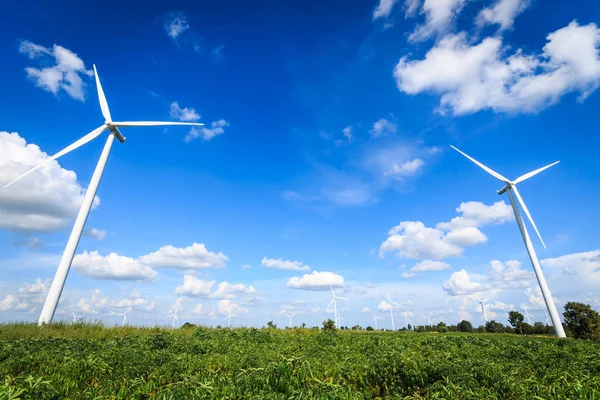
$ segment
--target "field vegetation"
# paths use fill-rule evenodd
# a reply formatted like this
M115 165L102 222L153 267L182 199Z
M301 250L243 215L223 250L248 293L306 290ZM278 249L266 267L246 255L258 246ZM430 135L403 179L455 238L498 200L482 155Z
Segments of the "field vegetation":
M384 399L600 399L600 344L594 340L557 339L550 336L541 337L510 334L484 334L453 332L398 332L305 328L283 329L263 328L213 329L188 325L179 329L147 328L111 328L96 324L54 324L40 328L31 324L8 324L0 326L0 399L309 399Z

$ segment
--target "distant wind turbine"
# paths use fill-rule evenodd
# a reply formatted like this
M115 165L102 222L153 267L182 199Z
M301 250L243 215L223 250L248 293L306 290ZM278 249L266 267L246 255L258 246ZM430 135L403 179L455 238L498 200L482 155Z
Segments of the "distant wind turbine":
M123 316L122 325L122 327L126 324L127 320L127 315L131 310L133 308L129 307L124 313L117 313L117 315L122 316Z
M545 325L550 325L551 321L549 316L546 310L544 310L545 316Z
M296 315L298 313L294 313L290 315L285 312L284 313L289 319L289 326L291 329L292 325L292 317Z
M525 312L524 317L527 321L530 326L531 324L531 314L528 312L527 307L524 306L524 308Z
M373 313L373 317L372 321L373 320L375 324L375 330L378 330L378 325L377 321L378 319L382 319L381 317L377 316L377 315L374 310Z
M52 161L80 147L101 135L104 131L108 130L109 134L85 194L83 201L64 251L44 304L38 323L40 325L52 322L69 270L97 191L114 139L117 138L121 143L125 143L125 138L118 129L122 127L160 126L169 125L186 125L203 126L203 123L177 122L139 121L127 122L113 122L106 99L94 64L95 80L102 114L105 119L103 124L67 147L34 167L4 186L6 188L32 172Z
M477 300L481 307L484 318L486 322L488 322L488 318L486 310L487 305L485 303L491 299L489 298L482 300L476 296L473 296L473 298Z
M407 327L408 328L409 323L414 324L414 322L408 317L409 311L406 311L404 312L405 320Z
M431 318L433 314L432 313L431 311L430 314L427 316L423 318L427 319L427 322L428 326L431 326Z
M232 314L231 308L228 312L228 315L223 319L228 319L228 327L230 330L231 326L231 317L236 316L238 315Z
M77 316L74 312L74 311L71 310L73 317L72 324L75 323L76 323L82 320L82 317L81 316Z
M167 318L173 318L172 325L172 329L174 329L176 321L177 321L178 324L179 322L177 315L178 312L180 308L180 304L178 304L176 309L174 313L167 316Z
M386 290L386 294L389 301L390 313L392 327L392 331L396 330L395 329L393 313L393 309L392 311L394 305L400 306L402 305L392 301L388 292Z
M451 145L451 147L473 162L498 180L502 181L506 185L501 189L497 191L499 195L507 192L516 219L539 285L548 311L551 317L555 330L555 335L561 338L566 337L561 321L550 291L541 268L528 232L515 199L517 199L541 241L543 246L546 247L540 234L518 190L516 185L557 164L559 161L553 163L525 174L512 181L499 174Z
M333 297L332 301L329 304L327 308L329 308L333 303L334 309L334 321L337 329L338 327L339 329L339 319L337 309L337 300L349 300L346 298L340 297L336 295L331 285L330 284L330 289Z

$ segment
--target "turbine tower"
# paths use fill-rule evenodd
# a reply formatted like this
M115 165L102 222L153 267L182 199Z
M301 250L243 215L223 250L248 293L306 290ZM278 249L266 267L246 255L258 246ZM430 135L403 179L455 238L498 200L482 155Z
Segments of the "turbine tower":
M339 329L339 319L337 311L337 301L338 299L343 300L348 300L347 298L343 298L336 295L331 285L330 284L330 288L333 298L332 300L327 307L328 309L333 303L334 307L334 321L337 329L338 327Z
M38 321L38 325L52 322L71 264L103 174L105 166L115 137L122 143L126 142L125 138L118 129L122 127L160 126L169 125L188 125L203 126L203 123L177 122L139 121L127 122L113 122L105 96L100 82L95 65L93 65L101 111L105 121L102 125L28 171L7 184L5 188L51 161L56 159L80 147L101 135L104 131L108 130L109 134L85 194L83 201L50 288Z
M432 313L431 311L430 314L427 316L423 318L427 319L427 322L428 326L431 326L431 318L433 314Z
M175 322L179 323L179 321L177 315L178 312L180 308L180 304L178 304L176 309L174 313L167 316L167 318L173 317L172 325L172 329L174 329L175 325Z
M401 306L401 305L397 303L392 301L390 297L388 292L386 290L386 294L389 301L390 313L392 327L392 331L394 331L395 330L393 314L393 305Z
M122 324L122 328L126 323L127 319L127 315L131 310L133 308L129 307L124 313L118 313L115 315L123 316Z
M228 319L228 328L231 329L231 317L234 316L238 316L234 314L232 314L231 309L229 309L228 314L224 319Z
M291 329L292 325L292 317L296 315L298 313L294 313L290 315L285 312L284 313L289 319L289 325L288 325Z
M556 336L562 338L566 337L561 321L550 291L541 268L528 232L515 199L517 199L541 241L543 246L546 247L540 234L518 190L516 185L534 176L558 163L558 161L538 169L525 174L512 181L499 174L451 145L451 147L476 164L498 180L502 181L506 185L497 192L500 195L507 192L516 219L539 285L548 311L552 320L554 327Z
M530 326L531 324L531 314L528 312L527 307L524 307L525 312L524 317L527 321Z
M479 303L481 307L484 318L486 322L488 322L488 318L486 310L486 305L485 303L490 300L490 298L484 299L486 300L481 300L481 299L475 296L473 296Z
M407 325L407 329L410 322L411 323L414 325L414 322L408 317L409 311L405 311L404 314L405 318L405 322Z
M373 317L372 321L373 320L375 324L375 330L378 330L378 326L377 321L378 319L382 319L381 317L377 316L376 312L374 310L373 313Z

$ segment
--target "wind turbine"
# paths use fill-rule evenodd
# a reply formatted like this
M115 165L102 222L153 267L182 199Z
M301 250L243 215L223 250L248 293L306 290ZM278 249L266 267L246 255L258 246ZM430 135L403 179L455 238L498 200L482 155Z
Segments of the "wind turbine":
M410 322L411 323L414 325L414 323L408 316L409 311L405 311L404 313L405 319L406 325L407 323L407 329Z
M228 311L228 315L223 319L228 319L228 327L230 330L231 326L231 317L234 316L238 316L234 314L232 314L231 309Z
M479 166L491 175L505 184L503 188L497 191L499 195L507 192L516 219L539 285L547 308L551 317L555 330L556 337L565 338L566 336L548 286L532 243L515 199L515 195L520 204L541 241L543 246L546 247L540 234L518 190L516 185L557 164L559 161L553 163L525 174L512 181L499 174L451 145L451 147L455 150Z
M481 299L475 296L472 297L477 300L481 307L484 318L486 322L488 322L488 318L486 310L486 305L485 303L490 300L490 298L484 299L486 300L481 300Z
M179 322L177 315L178 312L180 308L180 304L178 304L176 309L174 313L167 316L167 318L173 317L172 328L173 330L175 326L175 322L176 320L178 324Z
M125 138L121 133L119 127L161 126L168 125L186 125L203 126L203 123L177 122L139 121L127 122L113 122L105 96L94 64L95 80L102 114L105 120L103 124L59 152L34 167L4 186L6 188L32 172L52 161L82 146L98 137L105 131L110 131L91 179L65 248L38 321L38 325L52 322L69 270L97 191L114 139L117 138L121 143L125 143Z
M377 316L377 315L374 310L373 313L373 317L372 321L373 320L375 324L375 330L378 330L378 326L377 321L378 319L382 319L381 317Z
M290 315L285 312L284 313L289 319L289 326L291 329L292 325L292 317L296 315L298 313L294 313Z
M386 294L389 301L390 310L390 314L392 327L392 331L394 331L395 330L393 314L393 305L401 306L401 305L397 303L392 301L390 297L388 292L386 290Z
M530 326L531 324L531 314L528 312L527 307L524 307L525 313L524 317L527 321Z
M432 313L431 311L430 314L427 316L423 318L427 319L427 322L428 326L431 326L431 318L433 314Z
M545 325L549 325L551 321L549 316L546 310L544 310L545 316L546 317L545 320Z
M115 315L123 316L122 324L122 328L126 323L127 319L127 315L131 310L133 308L129 307L124 313L118 313Z
M333 298L332 300L327 307L328 309L333 303L334 307L334 321L337 329L338 327L339 329L339 323L337 309L337 301L338 299L343 300L348 300L347 298L343 298L336 295L331 285L330 284L330 288Z
M72 321L72 324L76 323L80 321L81 321L82 317L81 316L77 316L74 312L74 311L71 310L73 317L74 317Z

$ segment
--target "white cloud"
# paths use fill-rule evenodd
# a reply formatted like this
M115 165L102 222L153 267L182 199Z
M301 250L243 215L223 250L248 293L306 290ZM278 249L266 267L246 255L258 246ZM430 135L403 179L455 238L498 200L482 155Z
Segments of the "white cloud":
M372 313L372 311L369 307L365 307L360 311L363 313Z
M202 304L198 303L194 309L192 310L191 314L199 315L202 314L202 310L203 306Z
M527 270L521 269L521 262L514 260L507 261L503 263L497 260L492 260L490 270L489 268L488 272L492 287L510 289L521 288L529 286L529 282L534 278L533 272Z
M90 298L81 298L77 304L77 308L87 314L95 315L99 314L103 314L107 312L109 305L107 297L102 297L101 291L97 289L93 290Z
M414 175L418 170L418 169L424 165L424 161L419 158L399 164L400 163L393 163L391 169L384 172L384 175L388 175L396 177L397 179L401 179L401 177Z
M186 15L182 12L176 12L167 14L167 19L164 28L168 35L170 37L176 41L177 37L181 35L183 32L187 31L190 27L188 23Z
M24 283L22 287L17 290L21 294L25 294L29 295L36 294L44 294L51 281L45 282L47 283L42 282L41 278L37 278L35 283L31 284L27 282Z
M218 60L222 59L224 57L223 52L225 46L221 44L222 45L220 45L212 50L211 52L217 61Z
M56 160L50 162L8 188L0 190L0 229L4 229L18 232L51 232L63 229L71 223L78 211L83 200L85 190L77 180L76 174L72 171L61 168ZM17 133L0 132L0 186L7 184L33 167L49 158L36 144L29 144ZM96 197L93 206L97 207L101 201Z
M469 227L480 227L493 224L501 224L505 222L514 220L514 216L512 207L503 201L499 201L490 206L488 206L480 202L469 201L471 202L462 202L456 210L463 215L453 218L450 222L440 223L436 226L438 229L447 230Z
M228 122L223 119L211 122L211 128L203 127L201 128L195 127L190 130L183 141L189 142L198 137L202 137L204 141L208 141L216 136L224 133L224 128L230 125Z
M396 66L394 73L399 90L409 94L432 92L441 96L439 112L449 111L458 116L488 109L498 112L534 113L558 102L562 95L577 91L581 102L597 88L600 77L600 58L598 54L600 39L600 30L593 22L582 27L575 20L567 26L549 34L542 53L538 55L524 55L520 49L509 55L500 37L489 37L477 44L470 45L464 32L446 36L428 52L423 60L408 61L407 57L402 57Z
M342 128L342 133L345 139L346 140L339 139L334 142L338 146L342 145L345 143L349 144L352 143L353 139L353 130L352 126L348 126L343 129Z
M287 260L285 261L281 259L269 259L265 257L261 260L261 265L265 267L286 270L305 271L309 271L310 267L306 265L299 261L293 261Z
M466 270L462 269L459 271L452 273L449 280L443 283L442 287L450 296L469 295L488 290L487 286L477 281L478 280L482 280L482 277L475 274L469 275Z
M194 108L181 108L178 103L179 102L173 101L170 106L170 114L171 118L176 119L180 121L189 122L198 121L201 117L197 113Z
M200 279L192 275L186 274L184 277L184 281L182 286L178 286L175 290L175 294L192 297L215 298L220 299L231 298L235 298L237 294L251 294L256 293L254 287L241 284L231 284L225 281L220 283L214 293L212 290L216 281L215 280L209 281Z
M391 307L391 304L384 301L381 301L377 307L380 311L389 311Z
M397 0L379 0L379 2L376 8L374 9L373 14L373 20L375 20L379 18L385 18L389 17L394 5L399 1Z
M565 274L572 275L576 275L587 281L600 281L600 249L590 251L570 254L554 258L549 258L545 259L540 262L544 268L555 269L560 269Z
M111 305L116 308L123 309L128 309L128 308L146 311L151 311L155 308L156 304L156 300L147 300L140 297L136 297L132 299L129 298L120 300L112 303Z
M487 238L478 228L472 227L464 227L451 230L444 238L445 242L460 246L466 246L479 244L487 242Z
M91 228L84 231L83 235L87 237L93 238L97 240L103 240L106 238L106 234L107 234L106 230L103 230L95 228Z
M429 260L425 260L420 262L411 268L411 271L415 272L428 271L440 271L450 269L450 265L444 262L438 261Z
M442 34L448 31L456 16L462 9L466 1L464 0L425 0L422 6L421 14L425 14L426 18L425 24L418 26L415 30L409 37L409 41L420 41L425 40L437 34ZM409 7L414 6L414 2L411 2Z
M251 267L251 265L247 264L245 264L240 267L243 269L250 269Z
M19 246L28 247L34 249L38 249L43 247L44 245L43 241L40 238L31 236L27 236L23 237L20 237L15 240L11 243L15 246Z
M476 19L477 25L481 27L488 24L496 24L500 26L500 30L504 30L512 28L515 18L529 6L530 0L497 0L494 4L481 10Z
M306 290L327 290L330 286L335 287L341 287L344 283L344 278L340 275L331 272L323 271L324 272L314 271L310 274L306 274L301 277L292 277L287 283L287 287Z
M402 279L403 278L410 278L416 276L416 274L417 273L413 272L406 271L401 274Z
M72 265L77 271L86 276L96 279L129 280L136 280L141 281L153 279L157 274L153 269L135 259L113 253L106 256L102 256L96 251L89 252L85 249L83 253L75 255Z
M405 0L404 5L405 12L405 16L406 18L414 16L418 10L421 4L421 0Z
M14 295L6 295L0 302L0 311L8 311L12 309L14 309L13 308L17 302L17 301Z
M171 245L164 246L154 252L139 258L139 261L145 265L155 268L194 269L215 268L224 268L229 258L221 252L215 253L208 251L205 245L194 242L192 245L184 248L178 248Z
M370 133L374 139L380 136L390 135L395 133L397 129L397 125L384 118L382 118L375 122L370 132Z
M77 100L85 101L85 95L84 91L85 85L81 76L93 77L93 71L86 69L83 61L74 52L61 46L54 44L51 49L28 41L22 41L20 45L19 52L26 55L30 59L36 59L41 61L45 65L51 65L41 69L31 67L25 68L28 78L34 81L35 85L56 95L62 89L71 97Z
M392 228L389 232L389 236L380 248L380 257L389 252L397 252L397 256L412 259L426 258L431 259L442 259L448 257L461 255L463 249L455 245L444 240L444 233L440 230L426 227L421 221L405 221Z

